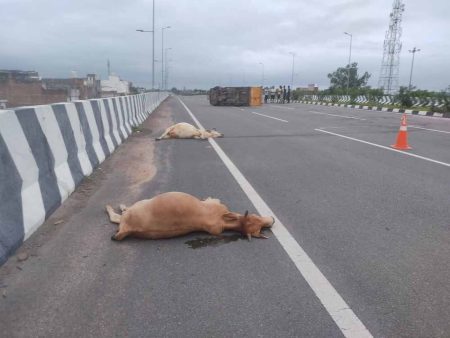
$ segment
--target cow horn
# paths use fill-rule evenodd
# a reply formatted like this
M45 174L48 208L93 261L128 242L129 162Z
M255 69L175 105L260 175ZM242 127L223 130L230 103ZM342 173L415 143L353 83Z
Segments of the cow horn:
M247 209L244 215L244 217L247 217L248 215L248 211Z

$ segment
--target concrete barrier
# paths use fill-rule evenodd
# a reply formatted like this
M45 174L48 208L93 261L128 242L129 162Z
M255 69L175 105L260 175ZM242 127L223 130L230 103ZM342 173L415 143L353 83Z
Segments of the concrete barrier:
M30 107L23 107L12 110L0 110L0 265L4 262L61 204L74 190L84 177L88 175L132 133L132 128L142 123L159 105L169 95L165 93L146 93L136 95Z

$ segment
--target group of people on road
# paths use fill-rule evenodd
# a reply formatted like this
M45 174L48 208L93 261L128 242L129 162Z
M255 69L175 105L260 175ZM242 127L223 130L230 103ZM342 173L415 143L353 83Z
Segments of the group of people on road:
M279 87L275 88L275 86L270 87L265 87L264 90L264 103L290 103L291 97L291 89L289 85L287 87L285 86L280 85Z

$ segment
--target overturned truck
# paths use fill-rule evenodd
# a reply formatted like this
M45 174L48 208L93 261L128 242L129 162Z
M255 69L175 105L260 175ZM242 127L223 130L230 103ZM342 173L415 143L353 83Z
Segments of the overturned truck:
M262 104L262 92L261 87L217 87L219 86L209 89L209 100L211 105L218 106L258 106Z

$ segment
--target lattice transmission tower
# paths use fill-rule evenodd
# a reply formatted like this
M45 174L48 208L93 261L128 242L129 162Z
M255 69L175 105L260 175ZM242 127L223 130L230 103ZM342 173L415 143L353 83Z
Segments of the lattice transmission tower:
M394 0L392 12L390 14L389 28L386 32L384 43L384 48L382 61L378 85L378 87L384 89L385 94L392 94L397 92L399 88L399 67L400 63L399 58L402 46L402 44L400 40L402 32L401 26L402 16L405 6L402 2L402 0Z

